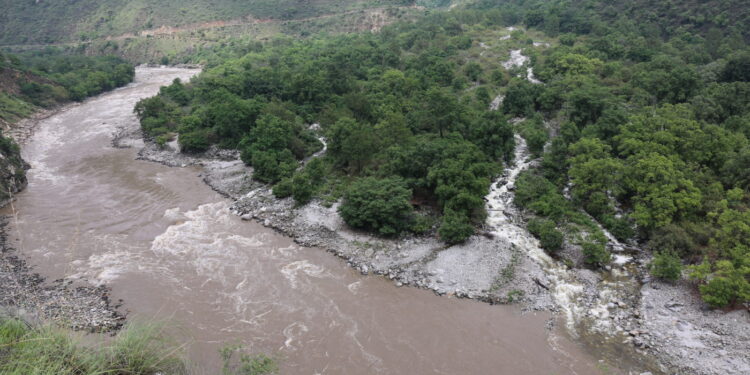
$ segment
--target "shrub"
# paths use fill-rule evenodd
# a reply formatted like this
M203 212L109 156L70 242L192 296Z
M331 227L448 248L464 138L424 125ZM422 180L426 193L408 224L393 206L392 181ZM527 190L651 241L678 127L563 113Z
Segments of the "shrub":
M314 158L308 162L305 166L305 172L310 178L314 184L318 184L323 181L327 173L327 167L325 163L322 158Z
M292 196L293 182L291 178L285 178L275 185L272 190L275 197L280 198L284 198Z
M253 178L259 181L267 183L275 183L284 178L291 176L296 168L297 163L290 151L286 149L280 152L268 151L256 151L252 153L251 164L254 167ZM248 162L243 157L243 161Z
M654 250L671 253L675 255L690 255L698 252L698 247L694 242L690 235L682 225L670 224L659 228L653 232L648 244Z
M611 258L611 254L606 248L604 244L592 242L585 242L582 246L582 250L584 257L584 262L589 265L594 266L598 266L608 264Z
M523 171L516 180L515 189L514 203L524 208L528 208L531 204L545 195L555 191L556 189L555 185L544 177L534 173L531 171Z
M412 215L412 208L409 202L411 192L401 178L392 178L380 179L372 177L366 177L354 182L345 193L343 202L339 209L339 213L347 224L355 228L373 230L383 235L389 236L398 234L409 227Z
M671 251L663 251L656 253L650 265L650 271L653 276L664 280L675 281L680 278L682 270L682 262L675 252Z
M442 240L449 244L455 244L463 242L471 236L474 232L474 228L470 223L469 219L459 212L447 208L444 213L443 220L438 232Z
M519 124L519 134L527 141L528 149L533 155L537 157L541 156L544 150L544 147L549 138L548 132L541 117L542 116L536 116Z
M529 232L539 239L542 248L549 252L555 253L561 249L563 244L563 235L556 227L555 223L550 220L536 218L529 221L528 226Z
M604 215L601 220L602 225L609 230L614 237L621 241L625 241L630 238L632 238L635 234L634 230L631 225L629 221L625 218L617 218L611 215Z
M163 134L159 136L158 135L155 139L155 141L159 146L163 146L167 144L165 143L168 143L172 137L168 134Z
M706 282L699 287L702 298L706 303L715 308L727 306L733 303L750 301L750 283L747 278L749 272L747 267L736 267L731 261L725 260L718 261L713 267L706 259L702 264L691 267L691 273L689 277Z
M295 201L299 204L305 204L309 202L312 198L314 191L314 186L311 179L308 174L304 173L297 173L292 179L292 195Z
M196 131L185 133L179 134L178 140L180 147L181 152L190 153L197 153L205 151L209 148L210 144L207 138L207 132L198 130L200 131Z
M430 231L435 224L435 220L433 217L425 215L415 215L414 219L409 229L412 232L418 234L424 234Z

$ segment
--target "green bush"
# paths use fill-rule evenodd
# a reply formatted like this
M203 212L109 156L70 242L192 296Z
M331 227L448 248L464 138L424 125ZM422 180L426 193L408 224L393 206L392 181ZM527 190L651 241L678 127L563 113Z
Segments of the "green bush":
M292 196L292 191L293 185L292 178L286 178L274 185L272 191L275 197L282 199Z
M339 209L340 214L346 223L355 228L373 230L382 235L390 236L396 235L409 228L412 217L412 208L409 202L412 193L401 178L392 178L380 179L372 177L367 177L358 180L351 184L344 196L343 202Z
M163 146L167 144L172 138L173 137L169 134L164 134L160 135L155 138L155 141L159 146Z
M297 204L306 204L312 199L315 188L311 179L306 173L297 173L292 179L292 195Z
M671 251L663 251L655 254L650 266L650 271L653 276L664 280L675 281L680 278L682 271L682 262L675 252Z
M606 248L604 244L593 242L586 242L582 244L582 250L584 257L584 262L591 266L599 266L608 264L610 262L611 256L610 252Z
M620 241L624 241L631 238L635 235L635 232L629 221L625 218L617 218L611 215L604 215L600 220L603 226L608 229L613 236Z
M435 223L435 219L433 217L425 215L415 215L412 223L409 229L412 232L416 234L424 234L430 231L433 227Z
M528 228L529 232L539 239L542 248L551 253L555 253L562 248L564 238L562 233L557 229L555 224L553 221L545 219L533 218L528 223Z
M690 277L705 282L699 287L702 298L706 303L715 308L728 306L734 303L740 303L750 301L750 283L747 278L750 276L750 271L747 266L743 267L737 267L731 262L727 260L721 260L717 262L712 266L706 259L702 264L691 267L691 272Z
M180 147L181 152L190 153L197 153L205 151L209 148L210 144L207 138L208 138L207 132L202 130L195 131L181 134L178 139Z
M541 117L537 115L530 119L519 124L519 133L526 141L530 152L537 157L541 156L544 150L545 145L549 139L548 132Z
M256 151L252 154L251 163L254 169L253 174L253 178L259 181L272 184L277 182L284 178L291 177L297 166L297 162L289 150L286 149L281 152L267 151ZM243 161L247 162L245 158Z
M693 240L691 235L685 230L684 226L674 224L670 224L659 228L653 232L648 244L651 249L660 251L666 253L674 254L675 256L684 255L689 255L694 254L699 251L698 247Z
M449 244L454 244L461 243L468 239L475 231L475 230L470 221L461 213L447 208L443 217L443 221L438 231L441 239Z
M308 162L305 166L304 171L310 178L314 184L319 184L324 180L327 173L327 166L322 158L314 158Z

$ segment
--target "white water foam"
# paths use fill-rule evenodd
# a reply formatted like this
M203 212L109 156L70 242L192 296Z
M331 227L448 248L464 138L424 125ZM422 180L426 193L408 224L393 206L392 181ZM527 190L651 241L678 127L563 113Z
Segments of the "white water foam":
M530 167L533 163L525 140L517 134L515 135L516 147L514 153L514 163L491 186L490 192L486 198L488 216L487 221L495 236L524 250L526 254L544 269L548 279L551 283L551 291L554 299L566 318L566 325L571 333L575 334L575 325L588 314L593 317L603 318L609 315L608 304L617 300L618 290L624 286L618 282L600 282L599 287L600 291L595 302L590 309L584 309L583 304L578 301L583 295L584 287L568 269L565 265L551 258L541 247L537 239L532 236L521 223L513 223L513 217L518 217L516 208L513 204L515 183L519 174ZM510 59L502 64L506 69L523 66L529 58L521 54L521 50L511 50ZM608 319L597 319L594 328L605 333L612 334L611 323ZM625 247L610 233L601 227L607 237L611 248L620 249ZM617 255L614 259L614 266L621 267L633 260L631 256ZM532 83L539 84L543 83L534 77L533 68L527 67L527 79ZM497 96L490 106L490 110L497 110L502 104L504 96ZM614 278L621 277L628 272L622 268L615 268L610 272Z

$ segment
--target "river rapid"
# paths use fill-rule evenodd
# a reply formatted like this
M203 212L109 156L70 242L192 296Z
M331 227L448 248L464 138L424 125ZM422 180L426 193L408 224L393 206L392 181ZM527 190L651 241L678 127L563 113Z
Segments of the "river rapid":
M31 165L28 188L17 196L13 213L6 207L3 213L17 216L8 231L15 236L15 246L37 272L51 280L65 278L110 286L113 299L122 299L130 320L169 320L175 335L185 342L196 374L220 373L218 350L225 345L241 343L249 351L278 357L282 374L601 374L597 359L556 329L548 329L549 313L521 313L513 306L494 306L469 300L441 297L420 289L395 287L393 283L379 276L362 276L322 249L300 247L291 240L255 222L244 222L230 212L230 203L201 182L199 167L174 168L136 159L137 147L126 149L112 147L112 136L120 130L139 127L132 110L137 100L157 94L158 88L177 78L188 80L197 70L138 67L134 84L89 100L41 121L23 148L23 156Z

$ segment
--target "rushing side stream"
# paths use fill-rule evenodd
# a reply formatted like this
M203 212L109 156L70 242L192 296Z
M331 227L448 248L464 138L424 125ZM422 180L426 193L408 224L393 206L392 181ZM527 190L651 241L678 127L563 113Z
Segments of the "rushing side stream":
M122 298L130 319L167 319L179 328L175 333L185 340L197 374L218 374L218 349L225 345L241 343L251 352L264 352L278 357L284 374L599 374L598 361L574 343L546 328L549 314L521 314L514 308L439 296L414 288L398 288L382 277L360 275L323 250L297 246L290 240L254 222L244 222L230 213L229 202L202 184L197 167L173 168L136 159L136 149L115 149L110 142L117 129L138 127L132 109L137 100L152 95L175 78L188 79L197 71L172 68L138 68L135 84L98 97L42 121L22 152L33 168L29 172L29 187L18 196L15 205L17 221L11 230L17 237L15 247L48 279L71 278L109 285L115 299ZM509 228L500 216L493 216L499 235Z

